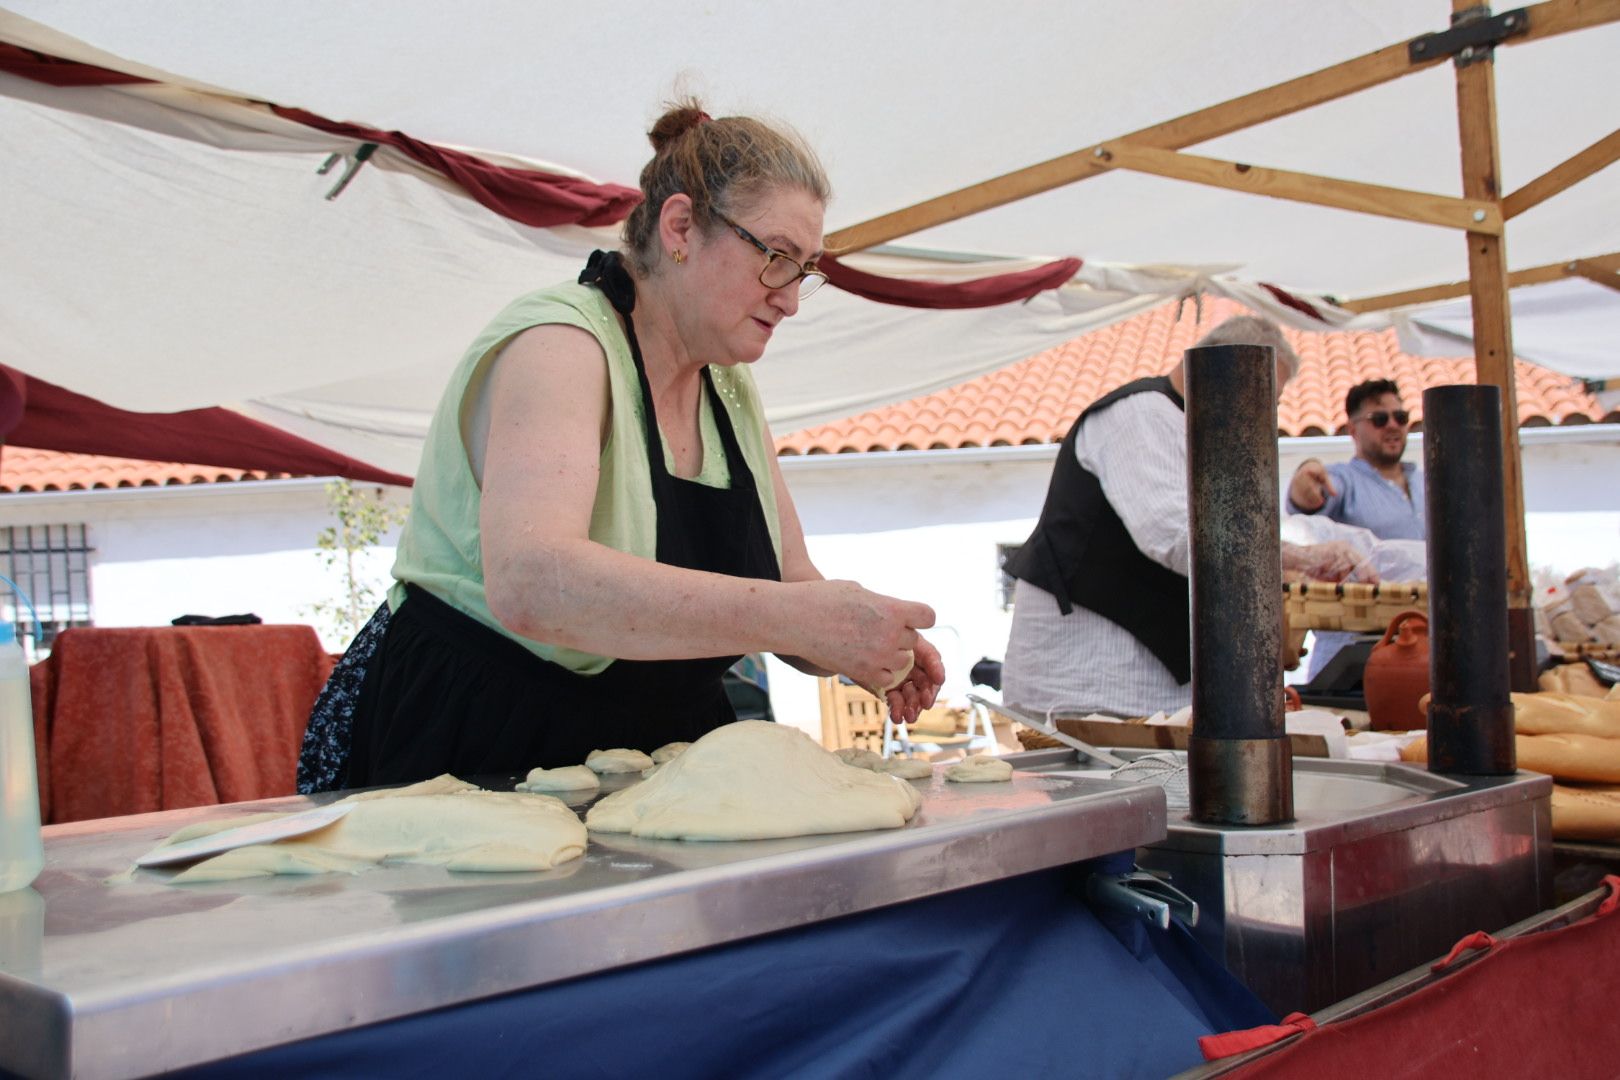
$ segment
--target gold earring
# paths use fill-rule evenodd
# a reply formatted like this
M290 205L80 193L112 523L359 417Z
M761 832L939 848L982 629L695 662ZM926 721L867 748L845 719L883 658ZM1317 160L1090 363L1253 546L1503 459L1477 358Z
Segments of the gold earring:
M684 263L686 256L685 252L678 249L672 249L671 254L673 261L678 265Z

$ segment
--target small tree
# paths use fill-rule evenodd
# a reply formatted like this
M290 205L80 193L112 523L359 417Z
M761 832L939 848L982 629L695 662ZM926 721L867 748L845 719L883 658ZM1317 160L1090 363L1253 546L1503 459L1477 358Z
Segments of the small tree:
M316 540L320 558L327 567L339 569L342 579L341 599L314 603L307 611L325 621L342 642L350 640L366 622L379 602L379 582L365 574L361 562L364 552L378 544L389 531L406 520L409 508L388 506L381 488L359 489L348 479L341 478L326 485L327 503L338 523L321 531Z

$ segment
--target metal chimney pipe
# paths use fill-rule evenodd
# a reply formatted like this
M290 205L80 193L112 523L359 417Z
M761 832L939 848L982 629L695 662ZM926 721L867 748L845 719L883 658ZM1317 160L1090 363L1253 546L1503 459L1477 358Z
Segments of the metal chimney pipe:
M1192 730L1189 743L1190 818L1205 824L1270 825L1293 819L1291 744L1285 736L1280 674L1282 608L1274 350L1270 346L1224 345L1189 349L1183 358L1186 381L1192 637Z
M1428 760L1431 772L1471 775L1511 775L1517 770L1513 707L1510 696L1507 578L1500 389L1493 385L1454 385L1429 388L1423 394L1428 580L1431 625Z

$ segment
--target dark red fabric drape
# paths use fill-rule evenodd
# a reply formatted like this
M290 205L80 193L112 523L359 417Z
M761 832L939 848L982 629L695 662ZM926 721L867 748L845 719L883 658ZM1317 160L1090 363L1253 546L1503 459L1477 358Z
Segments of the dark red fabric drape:
M827 274L830 284L867 299L896 305L929 309L957 309L986 307L1028 299L1045 290L1061 286L1079 271L1083 261L1077 258L1068 258L1025 271L991 276L958 283L941 283L883 277L851 268L829 255L824 255L816 264Z
M365 482L411 485L411 478L372 466L224 408L208 408L169 413L143 413L119 409L0 365L0 441L10 445L58 451L319 476L341 476Z

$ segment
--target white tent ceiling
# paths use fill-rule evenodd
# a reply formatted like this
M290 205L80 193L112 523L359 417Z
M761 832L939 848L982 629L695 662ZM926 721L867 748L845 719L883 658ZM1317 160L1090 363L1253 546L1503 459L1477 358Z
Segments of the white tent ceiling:
M113 5L87 0L4 0L0 40L127 71L140 65L256 98L452 145L485 147L631 186L649 151L643 133L663 100L690 89L715 113L760 112L792 122L820 149L836 186L829 231L1444 27L1445 0L1378 0L1332 5L1260 0L1238 4L855 2L664 2L585 5L488 0L457 6L423 0L335 4L322 0L161 0ZM293 126L238 134L227 120L191 112L184 95L48 87L0 75L0 179L9 217L0 297L0 362L125 408L156 410L226 404L382 466L413 472L416 442L448 369L483 321L515 294L571 275L592 247L612 244L611 230L529 228L506 221L383 150L336 201L316 166L353 143ZM906 247L1035 257L1082 256L1095 283L1111 264L1180 267L1163 294L1265 280L1304 293L1356 297L1466 278L1464 239L1454 231L1119 173L1050 192L904 238ZM1076 285L1006 308L952 312L892 308L826 289L784 326L757 372L779 432L961 382L1157 300ZM1460 196L1453 71L1446 65L1195 148L1200 155ZM1616 128L1611 58L1620 52L1620 25L1498 49L1496 71L1503 191L1513 190ZM1620 251L1620 165L1513 219L1505 244L1511 268ZM1536 334L1521 311L1515 344L1533 359ZM1617 295L1593 287L1580 311L1612 309Z

